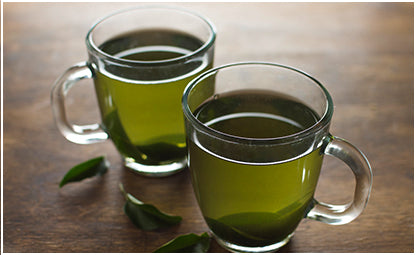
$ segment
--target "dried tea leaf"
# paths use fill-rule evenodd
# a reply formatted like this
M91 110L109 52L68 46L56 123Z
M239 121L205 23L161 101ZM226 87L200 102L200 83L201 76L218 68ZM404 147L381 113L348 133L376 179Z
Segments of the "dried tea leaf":
M150 204L146 204L142 202L130 194L125 192L124 188L122 184L120 184L120 188L126 200L126 202L123 209L126 215L128 216L135 226L143 230L154 230L168 227L179 224L183 217L170 215L162 212L154 206Z
M106 173L108 169L109 165L109 163L105 158L104 156L99 156L101 157L94 158L79 164L70 169L66 174L61 181L59 185L60 188L68 183L73 182L75 182L98 175L102 175Z
M157 253L203 253L208 252L210 245L211 237L205 232L199 236L193 233L185 235L182 235L170 241L153 252Z

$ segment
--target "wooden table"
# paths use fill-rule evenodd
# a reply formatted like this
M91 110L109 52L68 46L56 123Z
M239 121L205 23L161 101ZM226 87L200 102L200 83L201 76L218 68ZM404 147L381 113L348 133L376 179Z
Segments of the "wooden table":
M69 66L86 59L85 35L90 26L100 17L124 7L142 5L138 3L4 3L3 125L3 230L4 252L149 252L179 235L193 232L199 234L208 230L198 210L191 186L189 172L185 171L171 177L156 179L141 177L125 169L121 164L121 160L111 142L84 146L70 143L61 136L54 124L50 107L50 89L55 79ZM216 65L245 60L273 61L297 67L315 76L328 88L335 102L335 111L331 128L332 134L348 139L366 154L373 167L374 179L372 194L365 212L352 223L341 226L332 226L306 219L299 226L293 239L280 251L287 252L413 252L414 247L413 92L413 45L413 3L170 3L202 13L214 22L218 30L215 58ZM184 217L179 226L160 231L145 232L136 228L122 212L124 201L117 187L122 182L127 190L144 201L157 205L160 209ZM326 158L315 197L327 202L340 203L348 201L352 196L353 178L347 167L333 159ZM83 124L99 121L93 87L89 81L70 92L70 98L67 102L71 121ZM76 164L99 155L106 155L111 164L109 172L103 176L68 185L59 190L58 184L65 173ZM213 241L210 252L226 252Z

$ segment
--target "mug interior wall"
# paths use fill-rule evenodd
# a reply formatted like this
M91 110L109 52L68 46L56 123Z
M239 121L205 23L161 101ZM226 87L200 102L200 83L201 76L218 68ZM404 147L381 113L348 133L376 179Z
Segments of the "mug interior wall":
M139 8L117 13L106 18L99 22L93 29L91 34L92 38L92 42L96 48L109 39L123 34L139 30L154 30L158 29L167 30L173 30L182 32L193 35L206 44L207 42L214 37L213 29L207 21L201 17L195 14L186 12L179 9L149 8Z
M321 119L326 112L328 107L326 95L314 80L293 70L280 67L264 65L248 65L246 66L234 66L219 70L214 77L210 76L205 79L198 84L195 90L200 90L202 86L207 86L207 84L213 83L216 85L211 85L211 95L205 93L207 97L228 92L239 90L265 90L280 93L295 98L314 110L318 114ZM207 87L202 89L206 91Z

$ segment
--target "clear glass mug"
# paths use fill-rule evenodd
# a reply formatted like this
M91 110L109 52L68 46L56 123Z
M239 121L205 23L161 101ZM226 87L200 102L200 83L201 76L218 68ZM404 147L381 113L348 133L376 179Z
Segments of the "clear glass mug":
M56 124L62 135L72 142L80 144L90 144L104 141L110 138L121 155L127 167L140 174L150 176L165 176L173 174L186 167L186 146L180 98L187 83L201 73L212 67L216 32L212 23L198 14L177 8L148 6L123 10L105 17L92 26L86 37L86 43L89 59L85 62L72 66L55 82L51 94L51 103ZM65 109L65 98L68 92L78 80L93 78L101 116L102 122L89 125L74 125L67 120Z
M226 65L207 71L189 83L184 92L182 99L182 106L184 114L188 148L188 163L192 176L193 186L200 209L212 234L220 244L228 250L240 252L267 252L277 250L289 241L301 220L305 217L333 225L346 224L355 219L364 209L368 201L372 183L372 171L369 163L361 151L343 139L333 136L328 132L333 111L333 103L330 95L323 85L306 73L290 67L272 63L247 62ZM356 184L353 200L349 203L342 205L332 205L315 200L314 195L324 155L329 155L340 159L350 167L355 176Z

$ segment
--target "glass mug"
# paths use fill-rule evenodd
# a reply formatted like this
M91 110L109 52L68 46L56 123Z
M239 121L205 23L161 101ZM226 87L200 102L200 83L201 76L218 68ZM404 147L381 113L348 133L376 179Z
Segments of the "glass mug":
M184 114L188 149L188 165L191 171L194 190L201 212L214 237L226 249L239 252L267 252L277 250L289 241L301 220L305 217L333 225L346 224L356 218L364 209L368 200L372 183L372 171L366 157L355 147L345 140L333 136L328 132L333 111L333 102L328 92L317 80L305 73L290 67L272 63L246 62L226 65L207 71L189 83L184 92L182 99L182 106ZM319 202L313 198L323 159L323 155L331 155L344 161L355 174L356 184L353 201L344 205L333 205Z
M165 176L173 174L186 167L186 146L180 99L185 87L193 78L212 67L216 32L212 23L202 16L182 9L166 7L143 7L120 11L104 18L91 27L86 37L86 43L89 57L88 61L69 68L55 83L51 93L51 102L56 124L60 131L69 141L80 144L89 144L104 141L110 138L123 158L126 166L140 174L150 176ZM66 116L64 100L69 89L78 81L87 78L93 78L101 116L102 123L81 126L69 123Z

